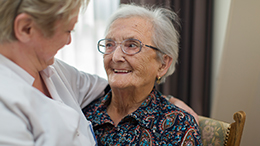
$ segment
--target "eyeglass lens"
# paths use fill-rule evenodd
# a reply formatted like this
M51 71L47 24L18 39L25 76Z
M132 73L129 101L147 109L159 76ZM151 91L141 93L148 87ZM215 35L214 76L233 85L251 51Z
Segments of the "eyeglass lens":
M98 44L98 48L101 53L108 54L112 53L112 52L117 48L118 44L120 44L120 46L124 53L129 54L135 54L139 52L140 52L141 48L141 42L139 40L133 39L129 39L122 41L124 42L118 43L115 42L115 41L108 39L102 39L104 40L100 40Z

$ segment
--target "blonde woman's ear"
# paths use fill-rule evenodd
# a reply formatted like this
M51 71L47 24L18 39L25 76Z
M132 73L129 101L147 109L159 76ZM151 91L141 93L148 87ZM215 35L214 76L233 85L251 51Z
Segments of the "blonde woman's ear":
M14 25L14 33L16 37L19 41L25 42L29 41L32 36L31 35L31 30L33 25L33 21L29 15L24 13L21 14L20 14L15 18Z

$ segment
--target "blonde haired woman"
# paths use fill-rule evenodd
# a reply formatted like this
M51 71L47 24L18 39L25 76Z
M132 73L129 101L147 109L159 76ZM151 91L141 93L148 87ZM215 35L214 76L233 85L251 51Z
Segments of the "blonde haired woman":
M0 145L35 146L91 146L95 145L95 141L90 122L86 120L81 111L81 109L94 99L102 95L104 89L107 85L107 81L98 77L77 71L76 69L58 60L54 59L55 53L65 45L71 44L71 32L76 24L79 11L81 6L87 7L88 0L0 0L0 84Z

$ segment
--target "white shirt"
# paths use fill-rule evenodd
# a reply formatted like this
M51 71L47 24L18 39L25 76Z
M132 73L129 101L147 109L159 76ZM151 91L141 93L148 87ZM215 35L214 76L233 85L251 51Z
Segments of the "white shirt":
M92 146L96 144L93 136L91 124L82 113L81 109L95 99L103 94L103 90L107 85L107 80L92 75L81 72L59 60L55 60L55 63L41 72L41 74L53 99L49 98L32 86L35 79L24 70L0 54L0 145L31 146Z

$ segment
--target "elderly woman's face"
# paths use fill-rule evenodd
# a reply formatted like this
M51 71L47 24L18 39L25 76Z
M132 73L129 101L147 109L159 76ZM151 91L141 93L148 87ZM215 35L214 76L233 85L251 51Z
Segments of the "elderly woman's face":
M129 55L124 53L119 45L113 53L104 56L104 64L110 86L116 88L127 88L131 87L143 89L144 88L153 88L156 77L158 75L158 71L161 65L157 58L156 51L150 48L143 46L141 52L133 55ZM153 29L151 24L147 21L139 17L130 17L132 18L120 19L116 20L111 26L106 37L106 38L111 39L119 43L126 39L132 38L140 40L144 44L150 45L154 45L151 38Z

